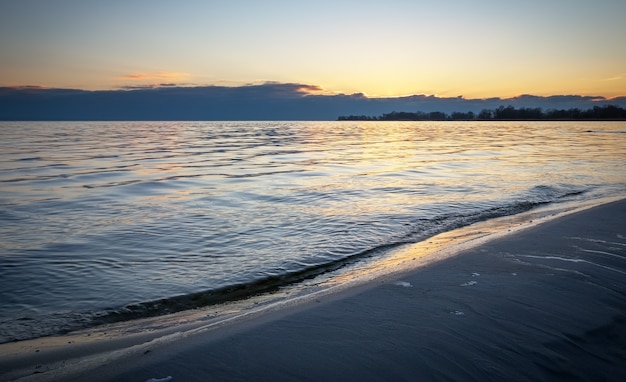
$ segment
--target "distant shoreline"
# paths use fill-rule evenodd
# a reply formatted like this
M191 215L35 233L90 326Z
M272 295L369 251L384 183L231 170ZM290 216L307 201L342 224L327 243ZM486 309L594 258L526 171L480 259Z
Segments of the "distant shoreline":
M626 121L626 109L613 105L609 105L601 107L597 106L584 111L578 108L564 109L551 109L544 112L541 108L521 108L517 109L512 106L501 106L495 109L484 109L478 114L471 112L453 112L449 114L440 111L430 112L393 112L375 116L360 115L338 116L337 121Z

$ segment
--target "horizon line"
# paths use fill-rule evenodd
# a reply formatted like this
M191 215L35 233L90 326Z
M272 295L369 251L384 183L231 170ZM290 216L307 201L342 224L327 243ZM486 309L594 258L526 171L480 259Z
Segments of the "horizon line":
M0 89L23 90L57 90L91 92L123 92L142 91L166 89L190 89L213 88L226 88L231 89L261 87L266 86L298 86L296 90L304 96L361 96L368 99L398 99L414 97L420 97L444 99L475 100L516 99L524 97L536 97L540 98L561 97L582 97L590 100L607 101L626 97L626 92L622 95L608 96L595 94L573 93L552 93L548 95L541 95L525 92L512 96L491 96L467 98L461 94L454 96L441 95L434 93L417 92L413 93L398 95L371 95L364 92L356 92L350 93L339 91L329 91L318 85L290 82L265 81L261 83L248 83L240 85L198 84L184 84L168 83L141 85L126 85L108 89L104 88L93 89L74 87L62 87L42 85L0 85Z

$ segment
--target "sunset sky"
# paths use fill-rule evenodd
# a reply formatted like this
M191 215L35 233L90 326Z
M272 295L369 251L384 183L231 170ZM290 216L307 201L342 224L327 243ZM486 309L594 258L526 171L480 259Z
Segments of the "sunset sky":
M362 93L381 97L422 94L452 97L461 95L467 98L508 97L524 94L544 95L573 94L613 97L626 95L626 0L525 0L370 1L366 0L258 1L62 0L0 0L0 86L39 86L96 90L175 83L180 86L257 84L269 81L318 85L327 93Z

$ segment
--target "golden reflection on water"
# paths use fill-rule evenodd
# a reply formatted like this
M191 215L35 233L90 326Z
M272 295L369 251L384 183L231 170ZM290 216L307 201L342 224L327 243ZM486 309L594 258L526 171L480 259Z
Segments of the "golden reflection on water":
M584 202L572 202L557 206L548 206L516 215L506 216L480 222L435 235L425 240L416 243L403 245L395 249L379 254L373 258L339 271L335 274L322 280L318 285L324 288L343 287L366 282L386 276L391 276L418 269L456 255L463 251L471 249L490 240L497 239L534 226L555 218L579 211L598 205L621 199L624 196L619 196Z
M478 224L439 234L418 243L405 245L388 253L336 275L319 285L329 287L357 282L364 282L381 276L415 269L445 258L453 254L450 250L456 245L470 242L500 230L504 227L497 227L484 223L476 223ZM448 252L442 252L442 249L448 249Z
M315 150L319 144L326 150L335 154L334 162L325 162L325 158L317 158L318 169L326 176L323 187L345 192L375 190L367 205L352 206L355 214L381 212L390 205L399 206L444 201L450 191L463 192L465 201L482 200L486 194L505 195L527 188L536 182L574 184L597 176L597 162L614 163L615 169L602 169L612 174L612 182L624 182L625 176L621 168L626 158L626 145L622 135L607 133L622 128L622 124L593 124L594 131L589 131L589 123L567 122L525 123L515 122L461 122L449 123L427 122L346 122L345 124L311 123L307 131L314 137L326 137L323 141L312 138L309 143ZM318 212L331 215L347 212L338 210L341 204L319 203ZM346 163L358 163L358 166L337 168ZM395 193L393 189L408 191ZM511 174L517 175L512 181Z

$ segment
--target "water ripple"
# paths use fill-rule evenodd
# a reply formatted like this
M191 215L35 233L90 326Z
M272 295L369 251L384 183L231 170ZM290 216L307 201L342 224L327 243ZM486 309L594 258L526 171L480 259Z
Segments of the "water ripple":
M376 256L384 249L478 221L528 210L542 204L592 197L625 189L626 136L610 133L625 130L619 123L594 123L593 143L582 131L589 130L589 123L456 123L224 122L74 122L34 123L0 123L0 300L0 320L5 328L0 341L82 325L93 318L135 305L149 310L159 305L146 303L181 296L180 307L188 307L191 300L212 301L207 294L216 293L224 297L233 285L256 285L249 290L267 290L285 282L293 282L368 256Z

